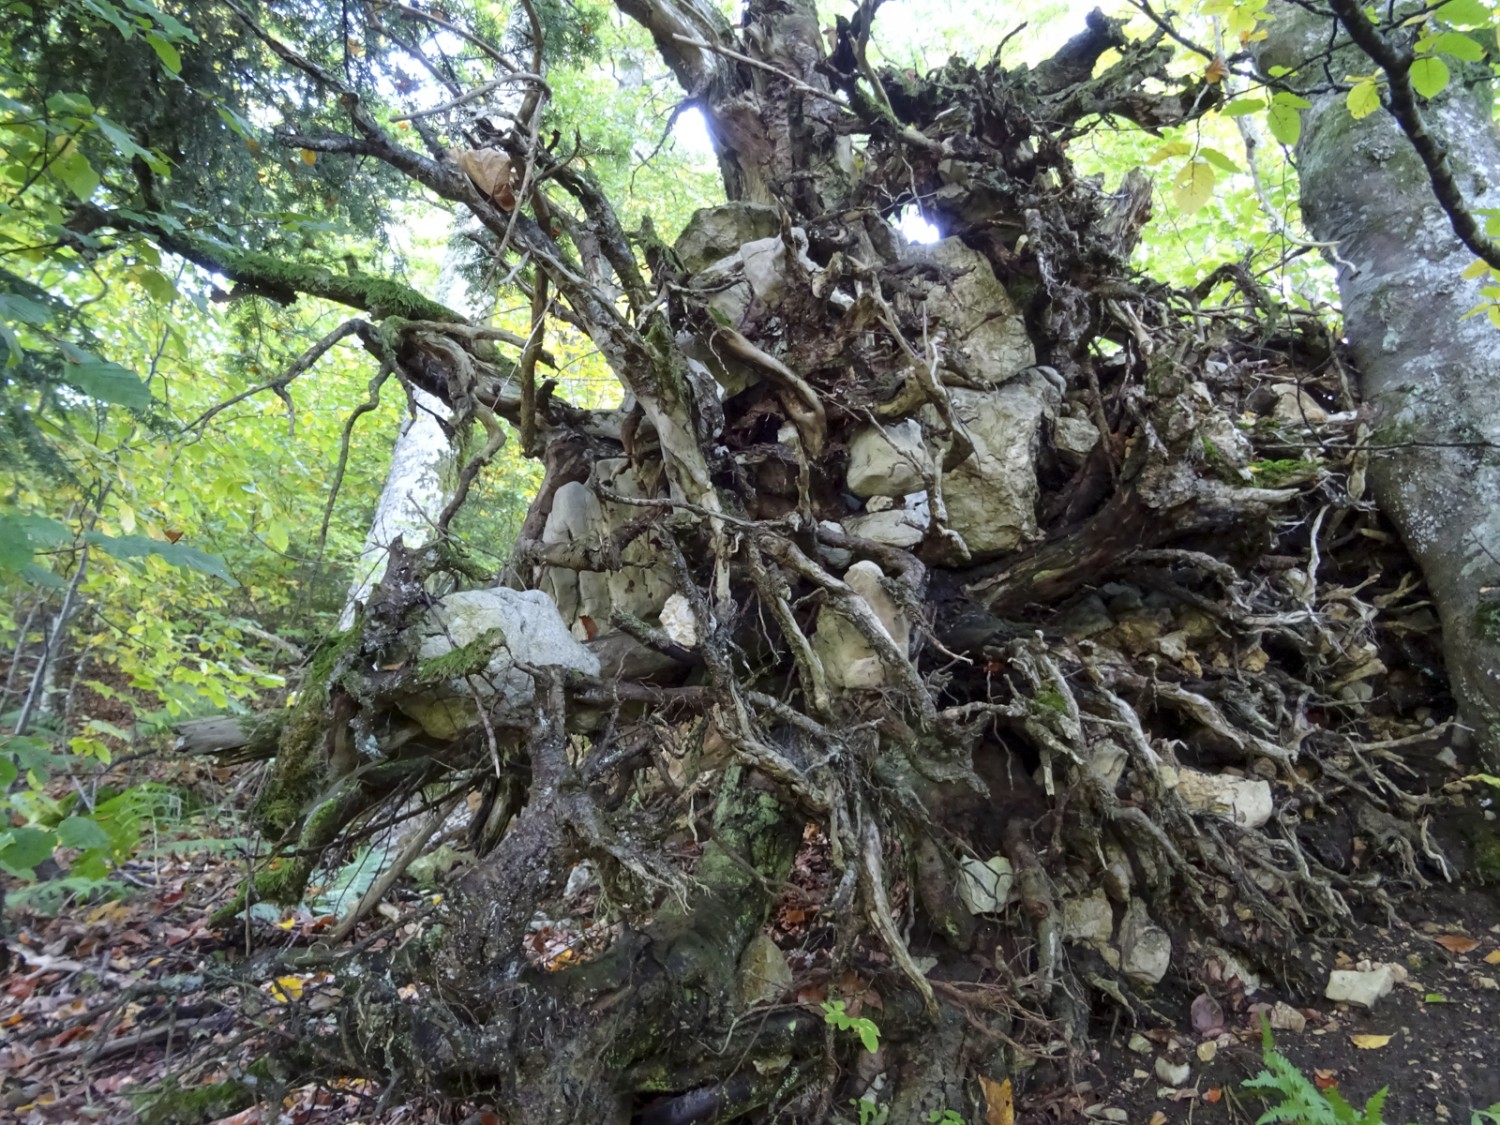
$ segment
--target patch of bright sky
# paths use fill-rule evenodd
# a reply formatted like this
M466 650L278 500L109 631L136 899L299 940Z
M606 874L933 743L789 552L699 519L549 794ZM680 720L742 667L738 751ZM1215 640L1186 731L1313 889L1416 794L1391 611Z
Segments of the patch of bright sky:
M976 4L942 0L892 0L879 8L872 37L871 64L911 68L923 73L943 65L953 55L986 62L1009 34L1003 58L1007 65L1034 64L1050 56L1071 37L1083 30L1086 14L1097 6L1111 14L1121 6L1121 0L1024 0L1015 4ZM698 109L690 109L679 116L673 133L686 156L711 158L712 146L705 120ZM914 204L903 211L898 224L909 241L935 242L941 235ZM832 27L835 13L849 14L853 5L820 2L824 22Z

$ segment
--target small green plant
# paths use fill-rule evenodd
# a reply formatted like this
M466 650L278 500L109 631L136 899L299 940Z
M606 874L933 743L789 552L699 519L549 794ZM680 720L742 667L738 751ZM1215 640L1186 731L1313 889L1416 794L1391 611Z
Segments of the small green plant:
M873 1054L878 1049L879 1027L871 1020L864 1017L854 1017L847 1014L845 1001L828 1001L821 1005L827 1023L840 1031L849 1031L857 1035L867 1051Z
M889 1105L880 1105L867 1097L856 1100L850 1099L849 1104L854 1107L858 1115L858 1125L886 1125L889 1115L890 1109Z
M932 1125L965 1125L963 1117L956 1111L950 1108L945 1108L941 1110L934 1110L928 1115L927 1120Z
M1255 1124L1286 1123L1290 1125L1384 1125L1381 1112L1389 1087L1383 1087L1370 1098L1363 1111L1356 1111L1333 1087L1323 1092L1292 1063L1275 1049L1269 1022L1262 1016L1264 1069L1243 1083L1245 1088L1263 1091L1269 1106Z

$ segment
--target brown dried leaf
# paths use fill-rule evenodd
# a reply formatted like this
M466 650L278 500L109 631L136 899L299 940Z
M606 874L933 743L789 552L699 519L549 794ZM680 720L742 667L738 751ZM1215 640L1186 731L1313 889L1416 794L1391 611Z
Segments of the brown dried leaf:
M470 178L483 194L499 201L497 194L503 187L507 192L511 174L511 165L507 155L495 148L484 148L455 151L455 157L460 167Z
M1211 86L1220 83L1229 73L1227 65L1221 57L1215 56L1206 69L1204 77L1207 84Z
M1011 1080L1007 1078L997 1083L981 1074L980 1081L986 1104L986 1125L1014 1125L1014 1102Z
M1451 933L1437 936L1434 940L1446 949L1455 954L1466 954L1478 947L1479 942L1475 939L1463 934Z

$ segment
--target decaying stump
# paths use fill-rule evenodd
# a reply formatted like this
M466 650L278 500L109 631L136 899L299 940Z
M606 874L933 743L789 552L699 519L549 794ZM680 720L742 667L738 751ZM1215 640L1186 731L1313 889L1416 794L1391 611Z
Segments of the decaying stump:
M432 1088L483 1094L517 1121L711 1121L764 1109L801 1121L876 1087L899 1122L970 1102L972 1074L998 1079L1035 1063L1039 1043L1080 1040L1095 1001L1147 1016L1159 995L1207 969L1226 982L1260 969L1295 978L1298 935L1345 923L1357 907L1390 905L1389 879L1415 885L1447 871L1421 821L1428 798L1385 765L1437 747L1450 713L1419 581L1367 507L1357 465L1322 452L1356 425L1333 341L1310 317L1208 309L1133 275L1124 261L1145 216L1138 176L1113 195L1073 176L1057 138L1096 112L1179 121L1217 96L1200 87L1152 98L1139 85L1162 64L1156 44L1129 46L1103 17L1035 73L955 63L926 77L870 71L858 29L842 23L828 55L809 5L752 2L742 39L706 6L630 3L680 77L707 103L733 200L698 214L671 248L644 229L629 239L589 178L549 165L522 206L587 226L599 257L581 265L536 222L496 211L453 166L421 165L412 173L532 257L570 319L588 329L629 392L619 411L578 411L550 395L515 395L481 362L404 340L405 374L429 390L518 421L542 446L548 474L499 585L480 583L447 546L400 552L356 628L325 647L284 730L264 816L296 856L254 892L295 899L321 851L401 802L470 800L472 861L408 944L336 965L337 1029L308 1013L303 1035L349 1067ZM855 1047L794 999L802 989L853 1005L879 997L882 1052L844 1077ZM890 219L915 198L948 235L935 246L906 245ZM1379 878L1326 840L1357 832L1384 857ZM1126 48L1115 70L1089 77L1107 48ZM519 134L496 143L549 160ZM598 883L580 907L581 870ZM612 276L616 298L584 278Z

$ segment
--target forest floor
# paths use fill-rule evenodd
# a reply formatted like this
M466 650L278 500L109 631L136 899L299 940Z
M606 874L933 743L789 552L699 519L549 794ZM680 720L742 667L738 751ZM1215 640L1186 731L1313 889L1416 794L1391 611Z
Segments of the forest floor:
M235 969L250 939L257 947L310 945L332 922L301 910L256 927L254 934L210 929L208 915L231 894L246 869L231 785L234 774L183 763L159 768L162 780L199 794L202 811L123 873L114 895L46 914L21 906L5 918L12 970L0 980L0 1120L33 1123L216 1122L462 1122L503 1125L482 1107L420 1102L385 1104L378 1083L351 1081L258 1093L227 1079L274 1046L275 1009L317 986L312 978L247 979ZM1474 1113L1500 1103L1500 889L1440 883L1424 888L1390 886L1402 918L1366 917L1346 937L1311 941L1291 954L1307 985L1303 991L1246 987L1238 979L1208 972L1201 988L1158 993L1136 1027L1110 1008L1093 1029L1094 1056L1057 1067L1042 1065L1015 1075L1013 1108L1000 1125L1083 1125L1087 1123L1249 1125L1264 1112L1264 1101L1242 1083L1262 1069L1262 1016L1275 1008L1277 1023L1306 1026L1275 1031L1275 1046L1319 1089L1335 1088L1358 1108L1382 1086L1391 1088L1382 1117L1395 1125L1500 1125ZM1369 1012L1322 998L1330 969L1394 965L1401 982ZM142 1097L169 1077L199 1093L188 1116L153 1114ZM376 921L398 941L425 900L416 891L397 892ZM783 944L795 944L802 912L782 909L772 930ZM1465 816L1486 819L1485 794L1470 791ZM822 881L813 870L801 872L809 890ZM171 1101L181 1110L196 1099L179 1093ZM816 993L797 997L816 1012Z

